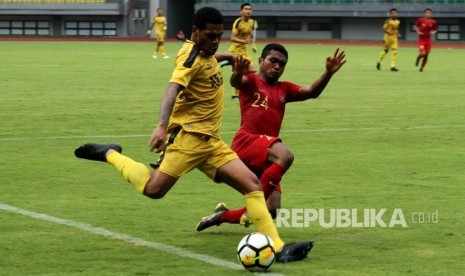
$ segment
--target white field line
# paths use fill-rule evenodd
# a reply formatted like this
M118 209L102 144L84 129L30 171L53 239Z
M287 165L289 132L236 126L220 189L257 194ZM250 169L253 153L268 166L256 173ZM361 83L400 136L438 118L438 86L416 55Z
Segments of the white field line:
M26 210L11 205L0 203L0 209L5 211L23 215L32 218L80 229L87 232L112 239L129 243L138 246L153 248L164 253L168 253L179 256L183 258L189 258L216 266L223 267L235 270L245 270L241 265L206 255L197 253L184 249L170 245L156 242L147 241L139 238L124 234L110 231L104 228L96 227L89 224L63 219L44 214ZM271 273L267 273L266 276L278 276L282 274Z
M409 130L417 130L438 129L461 128L465 128L465 125L445 125L441 126L427 125L422 126L400 127L377 127L355 128L334 128L312 129L307 129L285 130L281 131L281 133L301 133L322 132L320 133L329 132L345 132L368 131L386 131ZM20 137L0 138L0 141L21 141L44 140L74 139L88 139L111 138L131 138L150 137L150 134L123 134L121 135L86 135L64 136L35 137ZM237 131L222 131L221 134L233 134Z

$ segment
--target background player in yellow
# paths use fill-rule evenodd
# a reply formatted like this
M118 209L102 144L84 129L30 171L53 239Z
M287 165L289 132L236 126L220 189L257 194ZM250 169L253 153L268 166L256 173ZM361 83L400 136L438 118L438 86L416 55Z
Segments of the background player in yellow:
M237 18L234 22L232 27L231 40L232 43L228 51L237 56L241 56L246 59L250 61L249 69L253 72L253 63L250 55L248 49L249 45L251 45L252 50L255 54L257 50L254 42L255 38L254 36L254 32L257 27L257 24L255 20L251 18L252 11L252 7L250 3L245 3L241 5L241 17ZM234 89L232 95L232 99L238 99L238 90ZM223 64L223 66L227 64Z
M389 10L389 18L385 20L383 27L384 33L384 48L379 55L378 61L376 67L380 71L381 63L386 54L391 50L391 71L399 71L396 67L397 56L398 44L398 37L400 37L398 30L400 22L397 18L398 13L397 9L394 8Z
M170 57L166 54L164 46L165 35L167 27L167 20L165 16L163 16L163 10L160 8L157 9L157 14L156 16L152 18L150 27L149 28L147 32L147 36L150 36L152 30L155 26L155 37L156 35L157 44L154 50L152 57L156 59L159 51L162 55L166 59Z

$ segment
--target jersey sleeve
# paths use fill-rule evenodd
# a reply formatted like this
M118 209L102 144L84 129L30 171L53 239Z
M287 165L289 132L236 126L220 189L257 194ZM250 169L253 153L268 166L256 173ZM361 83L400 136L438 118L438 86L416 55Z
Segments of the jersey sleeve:
M194 61L196 61L197 54L195 51L187 52L187 51L180 54L177 58L175 64L175 68L171 77L170 82L176 83L184 87L187 87L193 77L198 69L198 63Z
M242 18L239 18L235 20L232 27L232 33L235 35L239 34L238 33L238 26L241 19Z
M298 101L297 96L300 86L294 83L285 81L283 82L282 82L286 95L286 102L291 102Z
M383 25L383 30L386 31L388 30L389 26L389 20L388 19L386 20L385 21Z

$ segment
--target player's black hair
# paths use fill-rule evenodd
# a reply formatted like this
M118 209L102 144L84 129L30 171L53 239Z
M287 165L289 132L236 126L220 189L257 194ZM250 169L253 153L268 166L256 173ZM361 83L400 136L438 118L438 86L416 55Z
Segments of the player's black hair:
M240 8L241 10L246 6L250 6L251 8L252 5L250 3L246 2L247 3L243 3Z
M284 46L280 44L274 43L270 43L265 46L262 51L261 56L262 59L265 59L271 52L273 50L277 51L283 54L287 59L288 57L288 53Z
M395 8L393 8L388 11L390 12L397 11L395 12L399 11Z
M222 14L215 8L211 7L203 7L196 12L194 16L193 23L199 30L201 30L205 29L207 23L208 23L216 25L222 24L224 23Z
M430 11L428 12L433 12L432 9L428 8L427 8L423 11L425 12Z

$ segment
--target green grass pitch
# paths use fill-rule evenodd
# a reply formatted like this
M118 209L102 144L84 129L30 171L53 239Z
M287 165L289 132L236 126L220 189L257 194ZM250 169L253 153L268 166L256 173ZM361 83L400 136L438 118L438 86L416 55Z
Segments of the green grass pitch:
M156 201L140 196L110 165L76 159L73 154L75 148L85 142L117 142L123 145L125 154L147 164L159 157L148 151L147 142L157 121L160 100L172 72L173 59L181 43L167 43L167 51L172 58L152 60L150 56L155 43L90 42L0 42L0 207L0 275L202 275L250 275L247 271L226 265L214 265L191 257L195 252L239 266L235 256L236 246L242 237L255 229L226 224L197 234L195 227L198 220L211 212L217 202L226 201L231 208L243 206L243 198L227 186L213 183L197 170L183 177L164 199ZM399 72L389 72L389 55L385 58L381 72L375 66L380 47L346 45L347 63L331 81L324 93L316 100L288 105L281 137L295 155L294 165L283 179L283 208L328 209L386 209L389 215L396 209L401 209L409 227L322 227L318 222L306 227L278 228L285 241L316 240L315 249L305 261L288 264L274 264L270 271L283 275L458 275L464 272L464 234L465 132L464 113L465 107L463 67L464 50L434 48L425 71L421 74L413 64L418 50L401 46L398 57ZM323 72L325 57L333 53L335 46L321 45L286 45L291 55L283 79L309 85ZM172 250L143 246L93 233L72 225L65 225L5 210L6 205L75 222L137 238L144 241L174 246L191 252L185 256L173 254ZM226 97L222 131L223 138L229 143L240 122L238 102L230 100L231 89L228 83L231 67L225 67L224 74ZM426 220L430 214L437 214L437 221ZM220 48L225 51L229 43L225 41ZM420 224L419 213L426 217Z

